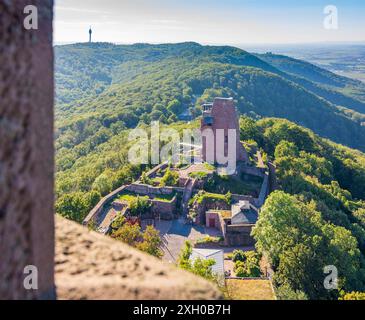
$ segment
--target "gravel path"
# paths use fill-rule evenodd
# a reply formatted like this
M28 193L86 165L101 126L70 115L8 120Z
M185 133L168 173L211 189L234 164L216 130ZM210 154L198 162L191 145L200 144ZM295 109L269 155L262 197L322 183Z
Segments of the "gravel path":
M199 239L207 235L205 228L202 226L193 226L184 224L184 219L174 220L170 222L170 227L167 232L161 232L158 225L157 228L160 230L164 243L162 248L165 254L163 260L173 263L176 261L184 244L186 240L194 241ZM162 226L166 228L166 225Z

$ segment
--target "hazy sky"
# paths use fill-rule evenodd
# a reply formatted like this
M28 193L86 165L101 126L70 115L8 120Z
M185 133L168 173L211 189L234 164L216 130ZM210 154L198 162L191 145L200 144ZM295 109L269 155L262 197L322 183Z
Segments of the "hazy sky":
M59 0L55 0L55 25L54 42L83 42L88 40L88 28L92 25L94 41L102 41L122 43L130 43L143 42L156 43L194 41L205 44L284 43L324 42L331 41L365 41L365 0L213 0ZM326 30L323 25L325 15L323 11L327 5L335 5L338 9L339 30Z

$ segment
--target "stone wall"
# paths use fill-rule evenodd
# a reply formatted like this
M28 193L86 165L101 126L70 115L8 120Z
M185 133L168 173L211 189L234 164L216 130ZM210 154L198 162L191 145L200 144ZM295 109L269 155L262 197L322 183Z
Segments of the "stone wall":
M168 163L166 162L156 166L146 173L147 178L152 178L156 175L157 171L162 170L168 167Z
M91 222L93 221L97 221L100 215L103 211L106 206L112 203L115 198L119 195L125 191L127 186L122 186L101 199L98 204L94 207L83 221L83 225L87 225Z
M263 181L261 185L259 195L257 198L247 195L241 195L233 194L231 198L235 201L239 201L244 200L248 201L258 208L262 207L267 197L271 191L271 181L275 181L275 176L273 179L272 177L275 173L272 168L267 171L262 168L246 166L241 166L241 172L252 175L262 177Z
M206 212L210 210L230 210L230 205L228 205L225 201L221 200L213 200L207 199L205 198L201 203L195 202L193 206L193 210L197 213L196 223L199 224L205 224L206 222Z
M226 245L231 246L253 246L255 243L254 239L251 236L251 232L254 225L251 225L248 224L244 225L226 225L225 242Z
M175 192L183 192L185 188L173 187L155 187L148 185L138 183L134 183L130 185L125 185L120 187L101 199L98 204L94 207L83 221L83 225L89 225L90 222L98 220L104 209L113 202L117 196L121 195L124 191L128 191L142 195L154 196L152 195L169 195ZM163 203L159 201L153 200L155 207L155 205L162 210L162 215L167 219L171 219L175 213L176 209L176 200L172 203Z
M247 174L256 176L264 178L265 174L266 169L264 168L254 167L256 166L241 165L240 167L240 171L241 173L245 173Z
M232 194L232 199L237 202L242 201L248 201L254 205L256 206L257 202L258 199L253 197L249 195L244 195Z
M152 204L153 204L152 208L152 212L155 214L159 215L160 218L164 220L171 220L175 218L176 210L177 198L176 194L175 197L171 200L173 201L166 202L168 201L163 201L152 199Z
M269 173L266 172L264 178L260 191L256 206L259 208L262 207L269 193Z
M268 163L269 173L269 193L279 189L279 186L277 182L276 175L276 168L274 164L270 162Z
M53 133L53 61L52 34L53 0L18 0L16 1L0 1L0 255L0 299L38 299L55 297L54 284L54 235L53 188L54 178L53 174L54 162ZM30 3L38 8L38 30L25 30L23 24L25 16L23 13L24 7ZM25 275L24 268L29 265L38 267L38 290L25 290L23 283Z
M220 229L220 221L219 216L220 216L218 212L216 211L207 211L206 214L206 224L205 222L206 227L213 227L217 229ZM214 220L214 226L211 226L210 220Z
M126 190L135 193L137 193L141 195L168 195L172 194L175 190L175 188L173 187L155 187L148 185L135 183L128 186L126 186Z

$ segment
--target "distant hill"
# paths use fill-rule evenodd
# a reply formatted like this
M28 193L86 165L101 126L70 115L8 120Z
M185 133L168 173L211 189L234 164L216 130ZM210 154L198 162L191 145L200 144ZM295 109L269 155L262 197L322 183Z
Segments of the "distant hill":
M205 58L209 60L256 67L272 71L276 69L260 59L242 50L232 47L202 46L193 42L186 43L153 45L147 44L123 45L116 45L108 43L84 43L69 45L55 47L56 66L57 101L60 103L67 103L90 94L97 94L111 84L118 80L125 68L119 69L118 67L122 64L133 62L139 63L129 66L129 71L134 70L134 74L137 74L141 63L148 64L154 63L171 58L186 58L192 61L197 58Z
M64 146L65 136L76 135L67 141L67 146L72 148L97 134L102 129L113 135L111 127L130 128L135 126L141 121L148 123L152 120L159 120L165 123L174 123L187 108L197 117L200 113L199 105L201 101L211 99L215 96L233 96L240 112L257 118L270 116L286 118L313 130L317 133L332 140L365 151L365 127L361 125L365 120L364 86L357 81L341 77L302 61L283 56L268 55L254 55L237 48L225 46L202 46L196 43L189 43L154 45L145 44L125 45L116 45L103 43L56 46L56 70L57 102L56 115L60 147ZM73 130L76 122L84 130Z
M365 113L365 83L352 79L337 75L331 72L304 61L281 55L276 55L269 53L256 56L274 66L280 70L294 76L301 78L293 81L297 82L317 94L323 97L333 103L360 112Z

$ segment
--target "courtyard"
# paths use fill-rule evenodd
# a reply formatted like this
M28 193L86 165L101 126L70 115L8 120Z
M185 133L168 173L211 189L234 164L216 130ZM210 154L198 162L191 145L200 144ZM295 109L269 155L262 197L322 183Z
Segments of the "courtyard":
M207 236L216 237L220 237L221 233L217 229L205 227L206 226L186 224L184 218L180 218L172 221L166 221L162 220L155 223L155 227L160 233L163 242L162 249L164 253L163 260L172 263L176 263L181 250L184 245L185 241L189 241L195 243L199 240ZM210 245L209 248L223 250L225 256L237 249L243 250L244 251L253 250L253 247L223 247L218 245L214 246Z
M174 264L177 260L181 249L184 245L185 241L190 241L194 243L208 235L214 237L220 236L219 231L213 228L209 228L202 226L198 226L185 223L185 218L180 218L170 221L157 221L155 227L159 231L163 242L162 249L164 253L163 260Z

